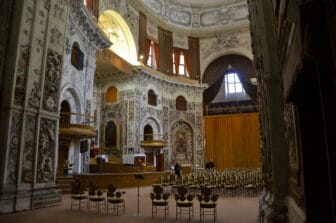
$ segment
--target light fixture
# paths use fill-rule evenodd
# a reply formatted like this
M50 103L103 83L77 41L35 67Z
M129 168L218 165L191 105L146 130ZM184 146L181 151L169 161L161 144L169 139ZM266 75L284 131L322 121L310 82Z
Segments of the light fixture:
M141 53L139 56L139 60L141 61L145 58L144 57Z

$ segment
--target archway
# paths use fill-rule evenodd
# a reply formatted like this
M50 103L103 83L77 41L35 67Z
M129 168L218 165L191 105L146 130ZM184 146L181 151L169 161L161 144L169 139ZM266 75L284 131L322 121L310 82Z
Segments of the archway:
M130 29L125 21L122 16L118 13L112 10L105 10L100 16L98 22L99 25L102 29L107 35L113 44L110 49L119 56L131 64L135 65L138 62L137 57L137 52L135 43L134 38Z

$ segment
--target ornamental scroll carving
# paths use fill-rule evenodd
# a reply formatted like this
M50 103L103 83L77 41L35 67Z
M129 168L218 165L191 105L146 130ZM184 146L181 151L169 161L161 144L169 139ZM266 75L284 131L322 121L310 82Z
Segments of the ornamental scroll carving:
M43 108L48 111L53 112L57 112L57 109L59 93L60 77L62 60L61 59L61 55L50 49L48 49L47 61L47 65L46 69L44 87L43 104Z
M22 116L21 114L13 113L11 120L10 137L9 154L7 166L7 183L10 184L15 184L17 181L17 166L18 156L20 141L20 136L22 121Z
M41 118L40 133L39 137L38 158L37 179L35 180L39 183L45 183L53 181L54 177L54 173L55 161L54 159L55 155L55 149L56 125L56 121L52 120L42 119Z
M33 181L33 169L34 153L35 155L34 150L36 143L35 137L36 129L36 118L32 116L27 116L26 120L25 131L25 146L23 151L22 168L22 176L21 178L22 182L28 183L32 183Z

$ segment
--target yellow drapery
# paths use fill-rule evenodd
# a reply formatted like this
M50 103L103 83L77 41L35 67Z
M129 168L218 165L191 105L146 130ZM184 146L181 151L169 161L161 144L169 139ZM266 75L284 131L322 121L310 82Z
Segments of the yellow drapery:
M214 161L217 169L232 168L257 167L261 167L260 148L259 119L259 113L248 113L244 114L233 114L227 115L205 116L205 143L206 157L208 161Z

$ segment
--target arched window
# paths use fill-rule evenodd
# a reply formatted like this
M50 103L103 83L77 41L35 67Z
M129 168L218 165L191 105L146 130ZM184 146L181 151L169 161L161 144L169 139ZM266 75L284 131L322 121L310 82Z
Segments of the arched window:
M157 104L157 96L152 89L148 91L148 104L151 105L156 106Z
M76 42L75 42L72 47L71 56L71 64L79 70L81 70L83 69L84 61L84 54L80 49L79 44Z
M117 137L117 129L115 123L112 121L111 121L107 123L105 130L105 147L116 147Z
M146 125L144 128L144 140L153 140L153 130L151 126L150 125Z
M176 99L176 110L185 111L187 110L187 103L184 97L182 96L178 96Z
M117 88L113 86L111 86L111 88L110 86L106 92L105 101L105 102L110 103L115 102L117 101L117 97L118 91L117 93Z
M60 113L61 111L60 118L60 127L62 127L69 128L70 126L70 112L71 112L69 103L67 101L63 101L61 104L61 109Z

